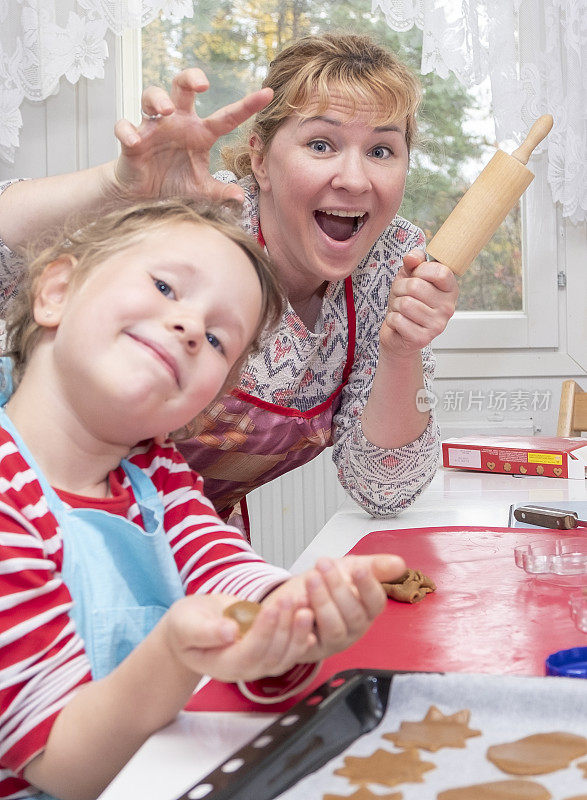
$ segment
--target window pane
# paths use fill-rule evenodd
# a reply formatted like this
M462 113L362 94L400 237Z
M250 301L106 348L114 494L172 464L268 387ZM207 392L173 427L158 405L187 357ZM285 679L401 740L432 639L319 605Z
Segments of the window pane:
M202 67L210 80L211 88L197 100L198 112L204 116L260 86L268 63L288 42L305 34L336 30L349 30L372 35L418 72L421 59L421 32L416 29L400 33L392 31L383 20L371 12L371 0L263 0L231 0L227 2L201 0L196 5L193 18L174 23L161 17L143 30L143 85L155 84L169 88L172 76L180 69L191 66ZM405 197L400 213L420 226L429 240L446 218L467 187L489 160L495 149L489 104L483 89L467 90L451 75L446 81L430 73L421 77L424 88L424 102L419 116L421 145L413 150ZM521 218L519 206L510 215L468 272L460 279L461 291L458 307L460 311L518 311L523 309ZM218 144L212 154L212 169L221 168Z

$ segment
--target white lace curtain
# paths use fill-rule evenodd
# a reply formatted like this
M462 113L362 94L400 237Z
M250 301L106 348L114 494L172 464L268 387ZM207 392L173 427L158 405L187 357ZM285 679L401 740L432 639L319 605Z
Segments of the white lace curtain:
M452 71L463 84L471 87L490 77L498 140L519 139L541 113L552 113L556 123L545 144L548 155L548 178L554 199L561 204L563 215L576 223L587 219L587 0L372 0L373 10L380 9L393 30L407 30L416 24L423 32L422 73L433 71L444 77ZM118 35L127 27L140 27L149 23L160 11L178 19L194 14L192 0L0 0L0 158L13 162L22 123L20 108L23 99L42 100L57 91L63 76L73 84L82 76L90 79L102 76L108 51L105 39L108 28ZM518 52L518 32L522 27L535 45L530 52Z
M19 144L19 135L22 124L20 108L24 98L34 101L42 101L59 90L60 81L64 76L73 85L82 77L91 79L104 77L104 63L109 54L105 37L109 29L117 35L130 28L140 28L148 24L162 12L168 17L178 19L193 15L193 0L0 0L0 158L11 163Z
M423 31L422 73L435 72L445 78L451 71L468 88L490 79L497 138L500 142L509 139L521 140L533 121L546 112L554 115L555 125L545 143L548 159L548 179L554 200L560 203L564 216L577 224L587 218L587 0L372 0L373 10L380 9L393 30L406 30L415 25ZM519 31L523 32L521 53L518 47ZM529 47L522 46L525 40L533 44Z

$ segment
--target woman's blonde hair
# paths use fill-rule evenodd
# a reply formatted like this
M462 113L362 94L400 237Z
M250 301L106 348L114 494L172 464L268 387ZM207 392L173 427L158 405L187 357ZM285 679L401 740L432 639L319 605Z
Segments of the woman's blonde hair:
M247 355L259 346L262 333L276 325L283 310L283 296L274 270L261 248L239 225L235 216L225 207L218 204L200 203L190 199L179 198L160 201L149 201L114 211L83 225L79 220L69 227L69 232L61 231L30 250L28 257L29 268L18 294L11 304L6 319L6 355L12 358L13 386L17 386L43 330L35 321L33 312L39 281L47 265L64 255L74 257L76 261L69 288L79 286L92 270L111 256L147 237L151 232L173 224L184 223L211 227L227 237L245 253L255 270L262 289L262 305L260 319L249 348L232 368L226 385L235 381Z
M380 125L395 119L406 119L406 141L409 152L417 134L416 113L421 101L421 84L408 67L368 36L348 34L324 34L300 38L282 50L271 63L263 86L273 88L274 96L270 104L255 116L252 127L247 131L247 140L233 147L224 147L221 153L225 166L240 178L252 173L249 140L251 134L256 134L265 150L284 121L295 113L303 115L312 102L312 114L325 112L330 103L331 92L335 90L349 105L349 115L355 113L358 107L367 103L373 107L373 125Z

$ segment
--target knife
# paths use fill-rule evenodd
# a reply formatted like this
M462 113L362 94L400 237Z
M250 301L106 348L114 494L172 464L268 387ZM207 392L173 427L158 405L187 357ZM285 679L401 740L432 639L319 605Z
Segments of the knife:
M553 508L547 508L539 506L528 505L519 507L514 510L514 516L517 521L541 527L564 529L573 529L579 527L587 527L587 521L579 519L577 513Z

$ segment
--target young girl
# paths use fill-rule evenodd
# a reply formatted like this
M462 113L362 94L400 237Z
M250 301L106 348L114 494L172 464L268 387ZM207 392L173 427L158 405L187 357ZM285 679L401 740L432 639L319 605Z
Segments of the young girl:
M236 530L221 522L202 492L202 481L185 463L166 434L185 425L231 383L245 354L281 311L277 285L261 253L247 235L212 208L199 213L189 202L167 201L114 212L80 229L38 255L7 325L9 360L4 358L0 439L0 655L0 797L21 797L41 790L53 796L78 800L97 796L151 733L168 723L185 704L203 674L238 684L251 695L245 682L281 674L298 664L310 665L361 637L385 602L379 581L392 579L404 569L402 560L391 556L322 560L312 572L294 578L258 558ZM237 597L257 601L267 597L250 631L240 638L236 624L221 613Z

